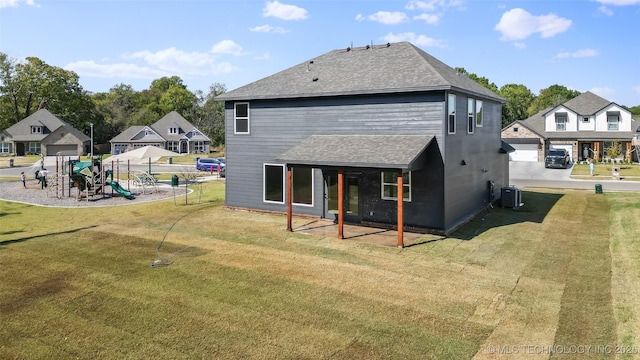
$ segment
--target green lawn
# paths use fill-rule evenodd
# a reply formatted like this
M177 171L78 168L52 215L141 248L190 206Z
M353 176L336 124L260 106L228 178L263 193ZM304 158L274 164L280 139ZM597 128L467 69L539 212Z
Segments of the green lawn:
M599 163L594 165L594 176L599 177L612 178L613 167L617 167L621 178L629 180L640 180L640 165L636 164L611 164ZM575 164L572 169L571 177L579 179L590 178L590 172L589 165L585 164Z
M637 352L640 344L640 244L640 194L550 190L524 191L522 209L491 209L447 238L426 234L420 244L401 250L352 241L285 232L285 216L227 210L223 208L224 184L216 181L205 185L201 203L185 206L171 200L109 208L55 209L0 202L0 359L78 358L83 359L131 358L210 359L449 359L538 358L537 350L570 349L572 345L591 345L589 352L578 354L554 353L553 358L616 358L615 351ZM165 239L159 256L172 264L150 268L161 240ZM294 218L294 227L307 223L309 219ZM617 356L621 358L638 358L637 354Z

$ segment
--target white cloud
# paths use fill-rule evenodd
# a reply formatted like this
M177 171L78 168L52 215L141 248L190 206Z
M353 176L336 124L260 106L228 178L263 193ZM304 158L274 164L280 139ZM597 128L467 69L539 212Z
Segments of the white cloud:
M411 10L419 10L434 11L440 8L455 7L464 8L465 0L410 0L405 7L406 9Z
M525 43L521 42L515 42L514 45L517 48L523 49L527 47Z
M640 4L640 0L595 0L601 4L605 4L617 6L623 6Z
M589 90L589 91L605 99L609 99L613 98L615 94L615 90L607 87L594 87Z
M428 24L435 24L439 22L440 16L438 15L423 13L423 14L416 16L413 17L414 20L422 20L426 22Z
M280 27L275 27L268 25L260 25L262 26L258 26L251 28L249 28L250 31L255 32L274 33L283 34L287 32L284 28Z
M501 39L506 41L513 40L521 40L526 38L533 34L538 33L544 38L549 38L565 31L572 25L572 21L568 19L559 17L554 14L535 16L523 9L519 8L515 8L504 13L499 22L495 27L496 30L502 33Z
M408 17L405 13L401 12L378 11L377 13L367 16L360 14L357 15L356 18L357 21L361 21L366 20L373 21L388 25L392 25L401 23L409 21Z
M570 58L577 58L594 57L599 55L598 51L594 49L582 49L572 52L564 52L556 54L555 58L557 59Z
M281 3L277 1L267 2L263 11L263 17L273 17L284 20L303 20L307 18L307 11L303 8L298 7L294 5L289 5Z
M256 60L269 60L271 57L269 52L266 52L263 54L255 57Z
M140 66L136 64L127 63L105 64L98 64L93 61L78 61L67 64L64 69L76 72L78 75L82 76L104 78L126 78L149 79L155 79L160 77L173 75L171 73L164 71L144 66Z
M598 8L598 12L599 12L607 16L611 16L615 13L613 11L608 8L604 5L603 5Z
M231 40L223 40L212 46L211 52L215 54L228 54L236 56L240 56L245 55L241 46L237 44Z
M36 4L34 0L0 0L0 8L13 7L17 7L21 4L19 3L24 3L29 6L34 6L39 8L41 6L38 4Z
M438 47L442 48L446 47L444 40L440 40L431 38L424 35L417 35L412 32L405 32L407 33L394 34L390 33L383 37L382 39L387 42L395 42L408 41L416 45L421 46Z

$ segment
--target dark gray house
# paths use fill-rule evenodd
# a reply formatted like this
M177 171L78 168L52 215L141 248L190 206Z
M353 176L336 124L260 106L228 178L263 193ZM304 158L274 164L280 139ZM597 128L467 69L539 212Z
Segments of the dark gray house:
M226 117L226 206L309 215L366 225L449 233L500 197L500 188L508 184L508 152L511 148L500 140L502 98L408 42L335 50L217 97L221 101L225 101Z

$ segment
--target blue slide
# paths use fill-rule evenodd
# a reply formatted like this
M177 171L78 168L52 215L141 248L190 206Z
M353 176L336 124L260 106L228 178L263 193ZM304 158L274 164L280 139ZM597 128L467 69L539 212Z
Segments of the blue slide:
M107 181L106 184L112 187L113 190L118 193L122 195L126 198L129 199L133 199L134 197L130 191L124 188L116 181Z

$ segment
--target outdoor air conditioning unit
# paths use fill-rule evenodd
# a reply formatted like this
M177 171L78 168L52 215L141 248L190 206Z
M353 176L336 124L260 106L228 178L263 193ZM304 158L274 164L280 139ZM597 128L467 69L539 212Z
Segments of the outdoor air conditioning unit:
M522 195L521 190L513 186L508 186L501 189L501 203L503 208L518 208L524 205L522 201Z

